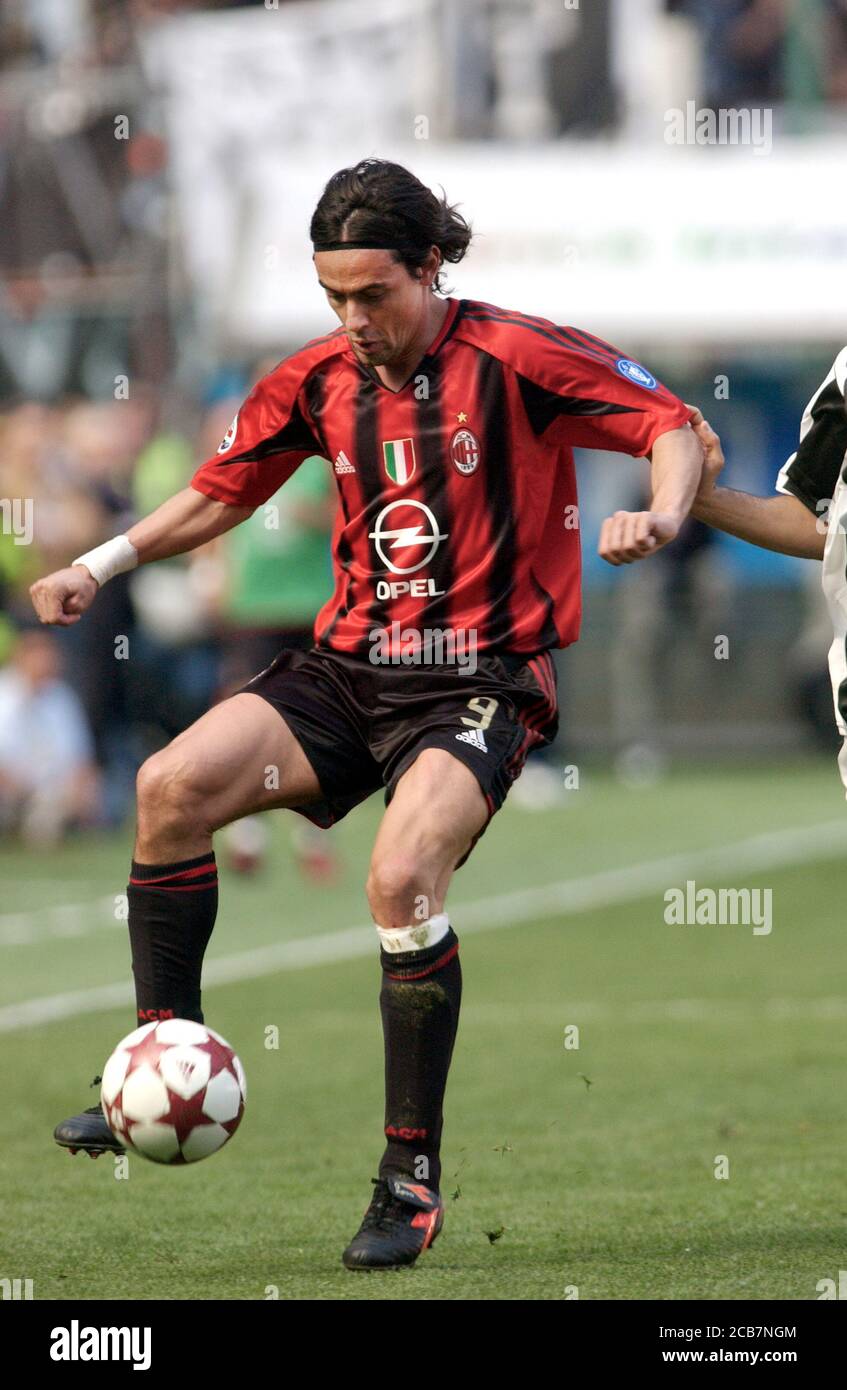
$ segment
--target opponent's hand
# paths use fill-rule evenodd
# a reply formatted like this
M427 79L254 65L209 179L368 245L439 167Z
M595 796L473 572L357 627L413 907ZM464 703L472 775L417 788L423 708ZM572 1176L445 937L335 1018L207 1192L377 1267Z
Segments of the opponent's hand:
M708 497L714 489L718 477L725 464L725 460L720 439L697 407L689 406L691 413L690 423L702 445L704 453L704 464L694 506Z
M68 626L77 622L93 601L99 586L85 566L69 566L34 582L29 590L36 613L42 624Z
M618 511L605 520L601 529L598 551L601 558L613 565L629 564L647 557L675 538L679 529L679 524L675 517L664 513Z

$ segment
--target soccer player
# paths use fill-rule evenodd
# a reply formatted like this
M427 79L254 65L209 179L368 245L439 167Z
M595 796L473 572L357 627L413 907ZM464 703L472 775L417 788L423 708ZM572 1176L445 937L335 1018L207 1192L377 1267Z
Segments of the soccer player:
M128 531L31 587L36 610L45 623L76 623L111 574L192 549L246 519L312 454L332 461L339 498L332 543L336 591L316 619L314 648L308 652L286 650L230 698L218 704L141 767L138 779L138 826L129 882L129 926L139 1023L175 1016L201 1021L201 965L219 901L212 835L235 818L274 807L291 808L327 827L380 787L387 805L373 848L366 890L379 941L385 1060L385 1145L370 1205L342 1260L351 1269L410 1264L440 1231L444 1213L439 1191L442 1106L461 1004L459 942L444 905L448 886L517 778L530 748L553 740L558 723L552 649L576 640L580 613L580 561L572 446L597 447L652 459L651 509L617 513L602 526L601 553L615 564L646 558L675 536L697 490L703 450L688 422L690 410L639 364L590 334L533 316L442 294L442 263L462 260L472 233L459 213L400 165L370 158L331 177L310 226L317 278L342 325L287 357L252 390L215 455L199 467L189 485ZM97 1106L57 1127L58 1143L94 1152L117 1147Z
M798 448L781 468L776 481L776 496L761 497L715 485L724 462L720 439L698 410L691 417L705 450L703 477L692 511L701 521L764 548L795 556L823 560L822 585L834 631L829 660L836 724L844 742L838 759L842 780L847 790L847 539L847 410L845 406L845 379L847 375L847 346L840 351L826 377L809 402L802 417Z

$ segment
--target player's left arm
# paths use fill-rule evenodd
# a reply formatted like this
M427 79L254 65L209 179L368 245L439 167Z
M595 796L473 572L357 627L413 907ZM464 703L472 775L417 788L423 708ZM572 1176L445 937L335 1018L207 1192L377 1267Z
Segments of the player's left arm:
M618 511L603 522L598 549L601 557L614 566L632 563L650 555L675 538L690 509L699 485L703 464L703 448L694 430L688 424L663 432L656 438L650 451L652 496L649 510L638 512Z
M549 325L533 344L532 355L516 365L548 394L542 397L543 411L535 410L540 422L556 411L561 442L574 447L611 451L651 460L652 492L649 511L617 511L602 523L598 554L612 565L628 564L652 555L675 538L690 509L702 471L703 449L689 422L693 410L662 384L648 369L608 343L575 327ZM532 393L523 391L531 415L534 404ZM560 398L557 412L549 397Z

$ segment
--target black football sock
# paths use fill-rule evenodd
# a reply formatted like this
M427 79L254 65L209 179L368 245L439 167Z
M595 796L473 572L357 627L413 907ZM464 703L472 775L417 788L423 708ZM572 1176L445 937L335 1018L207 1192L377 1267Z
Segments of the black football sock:
M215 922L218 903L218 881L214 851L192 859L164 865L139 864L133 859L128 887L129 928L139 1024L171 1017L203 1022L200 985L203 956Z
M380 999L384 1038L386 1106L385 1117L386 1148L379 1166L380 1176L399 1172L438 1191L440 1183L440 1144L443 1120L442 1105L459 1018L462 984L457 938L451 929L434 945L422 950L391 954L381 948L380 957L383 972Z

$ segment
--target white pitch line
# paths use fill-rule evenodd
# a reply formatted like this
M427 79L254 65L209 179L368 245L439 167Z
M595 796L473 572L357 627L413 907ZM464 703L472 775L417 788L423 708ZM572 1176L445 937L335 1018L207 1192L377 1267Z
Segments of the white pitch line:
M11 947L36 944L48 940L87 935L103 929L125 926L125 921L115 917L116 895L98 897L87 901L47 905L32 909L0 914L0 947Z
M759 834L728 845L681 853L655 860L454 905L460 935L506 927L541 917L559 917L610 906L670 888L680 880L713 872L725 883L728 872L752 873L847 855L847 820L840 820ZM373 926L350 928L249 950L207 961L203 973L203 987L229 984L314 965L332 964L376 953ZM33 999L0 1008L0 1033L133 1004L133 984L129 981ZM668 1017L672 1017L673 1000L668 1002Z

